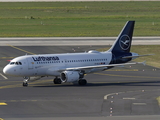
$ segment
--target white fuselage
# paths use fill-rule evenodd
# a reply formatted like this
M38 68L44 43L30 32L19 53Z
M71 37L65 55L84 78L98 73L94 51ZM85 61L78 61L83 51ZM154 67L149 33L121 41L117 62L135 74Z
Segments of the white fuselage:
M56 54L51 54L31 55L21 56L14 59L5 67L3 71L9 75L18 76L59 76L60 74L60 69L63 70L61 69L76 67L92 66L101 65L107 65L111 62L112 56L111 52L102 52L94 51L90 51L86 53L82 53ZM103 70L105 68L95 68L93 69L88 69L87 73Z

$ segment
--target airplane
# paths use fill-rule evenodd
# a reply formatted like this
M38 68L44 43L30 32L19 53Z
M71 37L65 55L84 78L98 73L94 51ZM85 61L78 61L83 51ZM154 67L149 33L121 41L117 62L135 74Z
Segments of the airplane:
M80 85L86 85L88 80L84 79L85 74L93 73L95 72L107 70L117 66L132 65L141 63L139 62L128 62L138 57L144 56L148 56L146 55L140 55L137 53L130 52L131 45L134 27L135 21L127 21L125 25L121 31L119 35L110 49L104 52L100 52L95 50L91 50L87 52L81 53L76 53L50 54L30 55L26 55L14 58L15 59L11 60L9 64L4 67L3 72L4 74L12 76L16 76L23 77L23 86L28 86L28 82L38 80L43 77L51 76L55 77L53 81L55 85L56 84L66 83L68 82L72 83L76 82Z

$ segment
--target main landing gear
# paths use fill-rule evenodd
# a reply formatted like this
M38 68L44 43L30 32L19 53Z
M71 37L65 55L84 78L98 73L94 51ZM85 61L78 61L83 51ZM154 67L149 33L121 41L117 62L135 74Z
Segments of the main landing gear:
M54 84L61 84L62 82L60 78L57 77L53 80Z
M80 79L79 81L78 79L78 84L82 86L87 84L87 80L85 79ZM56 77L53 81L54 84L61 84L62 82L60 78Z
M85 79L80 79L78 82L78 84L82 86L82 85L86 85L87 84L87 80Z

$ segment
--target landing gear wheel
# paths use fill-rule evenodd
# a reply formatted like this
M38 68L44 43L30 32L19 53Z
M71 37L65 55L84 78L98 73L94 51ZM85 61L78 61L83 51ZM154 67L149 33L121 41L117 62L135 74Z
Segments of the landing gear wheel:
M81 79L78 81L79 85L86 85L87 83L88 82L84 79Z
M61 84L62 82L60 78L55 78L53 82L55 83L53 84Z
M26 87L28 86L28 83L27 82L23 82L23 86Z
M21 84L25 87L29 86L28 85L28 81L30 80L30 77L24 76L23 79L23 84Z

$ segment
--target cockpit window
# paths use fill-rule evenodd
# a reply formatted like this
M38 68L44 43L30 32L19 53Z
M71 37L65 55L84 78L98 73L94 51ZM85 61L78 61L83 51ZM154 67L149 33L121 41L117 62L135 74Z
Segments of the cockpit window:
M10 65L22 65L22 63L20 62L11 62Z
M11 62L10 65L12 65L16 62Z

